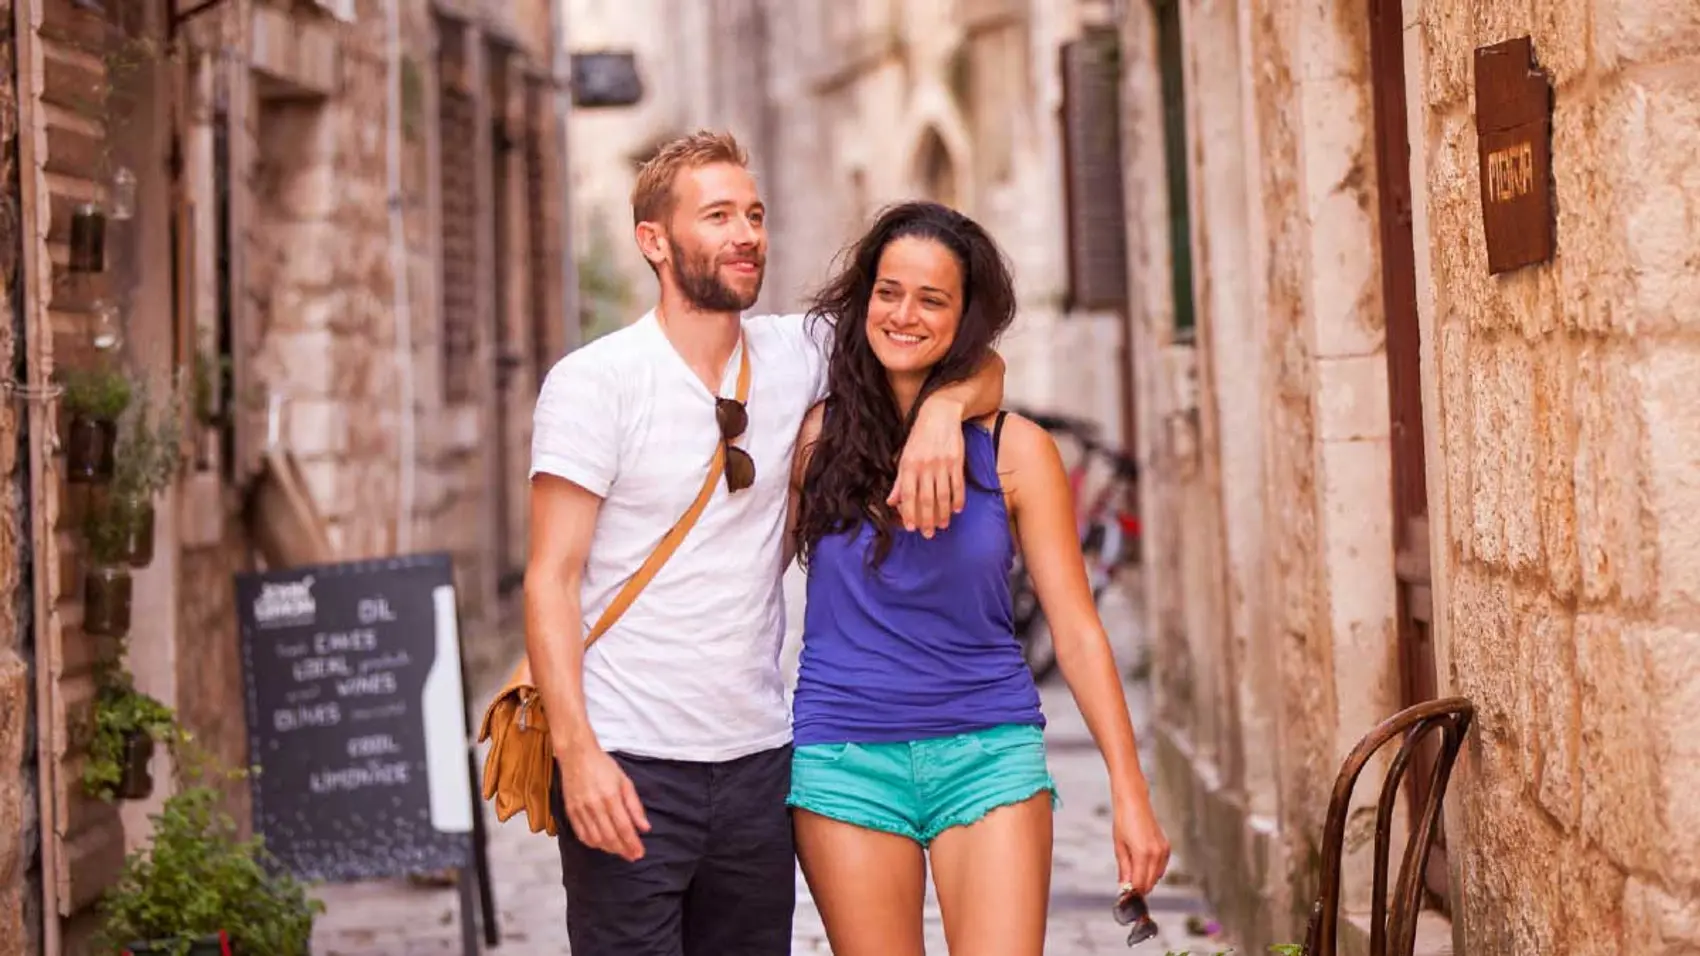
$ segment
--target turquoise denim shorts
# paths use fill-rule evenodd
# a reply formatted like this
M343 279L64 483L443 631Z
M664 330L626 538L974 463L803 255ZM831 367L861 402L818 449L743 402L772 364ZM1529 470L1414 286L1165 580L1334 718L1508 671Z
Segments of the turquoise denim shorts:
M947 828L972 824L997 807L1019 803L1048 790L1054 807L1060 803L1055 782L1049 771L1042 729L1032 725L1004 725L959 735L906 742L813 744L799 747L794 752L788 805L845 823L904 836L926 846Z

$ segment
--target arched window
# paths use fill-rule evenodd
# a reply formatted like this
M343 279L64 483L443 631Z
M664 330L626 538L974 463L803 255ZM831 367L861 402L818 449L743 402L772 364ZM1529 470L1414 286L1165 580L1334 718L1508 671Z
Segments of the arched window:
M916 181L926 198L955 207L958 203L955 164L944 142L936 129L930 127L923 135L916 157Z

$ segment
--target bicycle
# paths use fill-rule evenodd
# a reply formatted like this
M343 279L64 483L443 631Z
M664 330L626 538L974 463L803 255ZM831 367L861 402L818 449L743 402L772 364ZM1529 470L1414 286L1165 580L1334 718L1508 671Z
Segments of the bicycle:
M1131 457L1097 439L1097 426L1089 421L1065 416L1023 411L1023 415L1055 435L1066 436L1080 446L1081 454L1068 471L1068 482L1076 506L1077 532L1095 605L1100 602L1120 568L1138 562L1141 527L1138 515L1120 505L1139 478L1139 466ZM1027 569L1018 553L1009 575L1015 636L1035 680L1042 683L1057 670L1055 647ZM1110 478L1089 499L1084 493L1095 462L1104 461L1110 466Z

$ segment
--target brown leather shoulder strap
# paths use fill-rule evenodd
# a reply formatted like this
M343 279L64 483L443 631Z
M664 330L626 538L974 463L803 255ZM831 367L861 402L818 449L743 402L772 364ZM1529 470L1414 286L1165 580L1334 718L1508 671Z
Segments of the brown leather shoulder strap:
M717 442L708 473L696 498L684 514L668 532L639 569L626 583L603 613L585 640L586 647L601 637L630 606L637 596L671 556L701 515L712 496L723 472L725 453L723 445ZM751 375L748 342L740 339L741 360L735 396L739 402L747 401Z

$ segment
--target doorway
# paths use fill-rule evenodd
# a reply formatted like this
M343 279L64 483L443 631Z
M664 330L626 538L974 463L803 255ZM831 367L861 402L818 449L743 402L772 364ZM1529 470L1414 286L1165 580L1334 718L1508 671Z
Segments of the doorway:
M1382 263L1391 430L1398 659L1403 707L1431 700L1439 694L1433 641L1431 572L1420 369L1420 346L1407 120L1401 3L1397 0L1368 0ZM1404 780L1412 813L1428 798L1439 742L1431 737L1417 752ZM1423 880L1433 903L1444 911L1448 898L1448 872L1444 821L1435 830L1434 843Z

